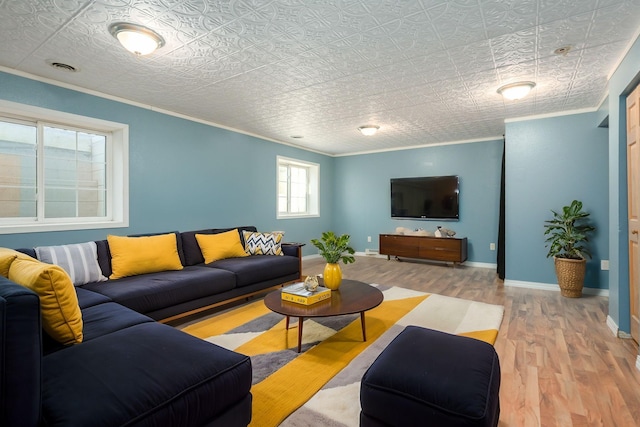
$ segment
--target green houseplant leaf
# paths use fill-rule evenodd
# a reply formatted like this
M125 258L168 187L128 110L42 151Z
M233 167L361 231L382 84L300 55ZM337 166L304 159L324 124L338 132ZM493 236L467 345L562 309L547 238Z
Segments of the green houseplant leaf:
M338 236L332 231L322 232L321 239L311 239L311 243L318 249L321 256L325 259L327 263L333 264L341 261L346 264L355 262L355 258L352 256L355 252L353 248L349 246L350 235L345 234Z
M589 213L582 211L583 203L577 200L573 200L571 204L563 207L561 212L557 212L552 209L553 219L545 221L545 226L546 245L549 249L546 257L553 257L575 259L584 259L586 256L591 257L587 244L589 240L589 234L596 229L588 221Z

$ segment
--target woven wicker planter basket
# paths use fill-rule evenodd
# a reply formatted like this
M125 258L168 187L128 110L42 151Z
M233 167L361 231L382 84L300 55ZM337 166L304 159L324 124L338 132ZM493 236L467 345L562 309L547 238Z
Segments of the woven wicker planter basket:
M562 296L573 298L581 297L583 287L586 268L586 260L584 259L579 260L563 258L554 258L556 273Z

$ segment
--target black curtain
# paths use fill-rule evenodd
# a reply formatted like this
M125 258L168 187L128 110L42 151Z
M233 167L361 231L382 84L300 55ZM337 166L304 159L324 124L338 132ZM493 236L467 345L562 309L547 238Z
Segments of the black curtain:
M503 135L503 150L501 172L500 204L499 209L499 222L497 256L497 273L500 279L505 280L505 165L506 143L505 137Z

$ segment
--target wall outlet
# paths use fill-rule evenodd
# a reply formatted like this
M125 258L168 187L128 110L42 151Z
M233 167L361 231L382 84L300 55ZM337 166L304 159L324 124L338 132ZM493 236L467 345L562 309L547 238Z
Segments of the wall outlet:
M601 270L609 270L609 260L601 260Z
M370 236L367 237L367 242L371 242L372 241L372 237Z
M490 249L491 251L495 251L496 249L496 244L494 243L490 243Z

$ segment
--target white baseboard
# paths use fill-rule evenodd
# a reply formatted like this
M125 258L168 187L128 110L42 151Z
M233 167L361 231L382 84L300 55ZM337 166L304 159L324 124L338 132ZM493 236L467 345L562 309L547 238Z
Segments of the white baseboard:
M505 278L504 285L507 286L524 288L533 289L553 291L559 292L560 290L558 284L545 283L533 282L521 281L506 279ZM591 295L609 297L609 289L601 289L585 287L583 289L583 293Z
M592 288L588 287L584 287L583 289L583 293L585 294L597 296L609 297L609 290L607 289Z
M617 324L611 317L612 316L607 315L606 322L606 324L609 328L613 334L614 336L618 337L619 328Z
M372 252L368 253L364 252L357 252L353 255L356 256L360 256L370 258L378 258L385 259L388 257L385 255L381 255L376 252L376 253ZM321 258L321 254L314 254L310 255L306 255L301 258L304 260L310 260L314 259Z
M488 263L476 262L466 261L461 265L471 267L480 268L497 269L497 264L493 263Z
M632 339L631 334L619 330L618 326L614 320L609 316L607 316L606 323L609 328L612 332L615 337L622 339ZM637 356L635 365L636 369L640 371L640 349Z
M617 333L618 338L627 339L632 339L632 338L631 334L620 330L618 330L618 335Z
M385 255L380 255L378 251L376 250L370 249L372 250L368 249L364 252L357 252L353 255L358 256L359 256L371 258L382 258L386 259L388 257Z
M460 265L471 267L482 268L490 268L495 269L497 268L497 264L466 261ZM387 255L380 255L377 250L369 250L369 252L365 251L366 252L356 252L354 256L365 256L370 258L372 257L384 259L387 259ZM433 260L426 260L426 259L422 261L446 264L450 265L450 262L444 262ZM412 259L414 258L409 258L401 257L407 259ZM394 258L394 256L391 257Z

